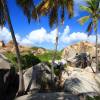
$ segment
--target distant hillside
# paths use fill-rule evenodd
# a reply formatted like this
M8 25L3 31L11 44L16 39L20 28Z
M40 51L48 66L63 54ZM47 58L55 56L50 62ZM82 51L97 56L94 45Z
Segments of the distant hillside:
M95 44L85 41L86 42L79 42L75 44L69 46L63 49L62 56L62 58L67 59L76 55L76 53L80 54L78 53L84 53L84 52L89 54L92 56L90 57L95 57L95 51L96 47L95 49ZM98 56L100 56L100 48L98 48L98 52L99 52Z
M21 53L26 53L30 52L34 54L35 55L37 55L45 53L46 49L45 48L37 47L31 47L19 46L19 49ZM3 41L0 41L0 52L3 53L10 52L15 53L15 48L13 42L14 41L11 41L6 44L5 45Z

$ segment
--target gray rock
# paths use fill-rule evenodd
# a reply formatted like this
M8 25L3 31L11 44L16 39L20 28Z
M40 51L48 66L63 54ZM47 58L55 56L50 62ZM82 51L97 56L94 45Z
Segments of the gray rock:
M97 82L97 80L100 75L100 74L95 74L91 72L83 70L84 71L73 70L69 76L70 77L67 77L64 83L64 89L65 91L69 91L73 93L79 93L77 94L82 93L98 93L96 94L100 93L100 89L99 86L100 88L99 84L100 86L100 81Z
M96 72L96 66L94 65L90 66L89 66L84 69L86 71L91 73Z
M10 66L10 64L7 59L4 55L0 54L0 100L13 100L15 96L17 91L18 91L19 82L19 78L15 71L15 68Z
M0 69L10 69L11 64L10 63L7 59L3 54L0 54Z
M63 92L54 92L52 93L39 93L27 95L22 96L15 99L16 100L80 100L78 96L76 95L71 94Z
M30 90L36 89L40 89L41 87L41 83L44 82L48 82L51 78L51 71L47 64L45 63L40 63L26 70L25 74L24 72L24 78L25 88L26 90L29 85Z

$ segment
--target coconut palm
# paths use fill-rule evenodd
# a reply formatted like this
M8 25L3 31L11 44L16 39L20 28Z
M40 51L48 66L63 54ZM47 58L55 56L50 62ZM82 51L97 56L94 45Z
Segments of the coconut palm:
M68 16L71 17L73 16L73 0L41 0L41 2L35 7L33 0L16 0L18 5L21 7L24 12L24 14L27 16L29 23L31 19L35 19L36 20L40 18L42 16L49 16L49 23L50 27L54 27L53 26L55 23L57 27L59 23L58 19L59 20L58 16L60 13L60 22L63 23L64 21L65 15L65 11L68 12ZM55 51L53 59L53 63L54 62L56 54L58 42L58 36L57 34L56 36ZM52 68L52 80L54 75L53 72L53 66ZM61 13L58 12L62 11L61 12ZM58 30L57 33L58 34Z
M7 1L5 0L0 0L0 26L4 27L3 26L7 20L8 24L11 34L15 48L16 52L17 62L18 60L19 74L20 74L19 81L20 81L19 88L19 93L21 93L25 90L24 89L23 85L24 87L23 82L23 78L22 74L21 63L20 54L17 41L16 40L13 27L11 21L9 14L9 11L7 5Z
M41 16L46 15L49 17L49 23L50 27L54 27L53 26L55 23L56 25L60 23L59 22L63 23L65 18L65 13L68 13L68 16L71 17L73 16L73 0L43 0L38 4L37 9L38 16L39 15L43 15ZM60 15L60 18L58 18L58 15Z
M97 32L98 22L100 19L100 0L86 0L86 6L80 6L80 9L87 12L88 14L89 15L85 16L82 17L78 20L82 26L86 21L90 20L89 21L89 24L87 28L87 32L89 33L89 36L94 28L94 30L96 35L96 68L97 70L95 71L98 71L98 50L97 52L98 48L98 33Z
M27 18L29 23L30 23L31 19L35 19L36 20L38 18L37 11L36 12L34 1L36 0L16 0L16 2L21 9L24 13L24 14Z
M37 10L38 16L42 16L40 15L44 16L48 16L49 18L49 23L50 27L53 27L53 25L56 25L57 29L56 41L54 42L56 42L55 45L55 51L52 62L56 61L55 60L57 48L58 42L58 26L61 22L63 25L63 23L65 19L65 14L68 13L68 17L71 18L73 15L73 0L42 0L36 8L37 8ZM51 71L52 69L52 73L51 77L53 81L53 77L54 76L53 72L54 74L53 69L54 71L53 67L52 65Z

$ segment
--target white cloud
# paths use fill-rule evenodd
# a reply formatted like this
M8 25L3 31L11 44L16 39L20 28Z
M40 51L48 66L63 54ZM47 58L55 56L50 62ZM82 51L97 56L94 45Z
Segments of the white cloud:
M11 35L8 29L5 27L1 28L0 26L0 41L3 40L6 44L10 39L11 41Z
M82 32L74 32L70 34L68 33L70 33L70 29L69 27L68 29L69 25L68 27L67 25L66 30L69 30L69 31L65 32L67 33L63 32L61 37L60 38L60 43L67 44L69 45L75 42L83 41L87 41L95 43L96 39L96 36L94 35L90 35L89 37L86 33ZM98 41L100 44L100 35L98 35Z
M45 44L47 45L52 44L54 45L55 39L55 37L57 33L57 29L55 29L48 33L47 30L42 27L42 28L35 30L34 30L26 35L27 36L21 37L20 34L17 34L15 35L17 40L20 45L27 46L31 46L38 45L36 46ZM95 43L96 38L95 35L91 35L88 37L86 33L82 32L76 32L70 33L70 27L68 26L67 25L62 33L59 32L58 34L59 36L59 43L61 47L65 45L65 46L68 45L69 45L76 42L83 41L87 41ZM11 35L8 29L4 27L2 30L0 28L0 40L2 40L6 42L6 43L11 40ZM100 34L98 37L99 42L100 44Z
M42 29L35 30L30 33L26 36L27 39L31 41L37 42L37 39L39 43L41 43L47 39L46 36L47 34L45 33L47 33L45 29L44 28L40 28Z
M42 28L35 30L34 30L26 35L27 36L22 37L18 34L15 34L17 40L20 45L29 46L33 46L35 44L42 44L43 42L50 43L54 43L56 34L57 33L57 29L55 29L49 33L48 34L47 30L42 27ZM11 35L9 31L6 27L2 27L4 28L0 29L0 40L2 40L6 42L6 43L10 41L12 39L11 36Z
M33 46L35 44L41 44L45 42L46 43L54 43L56 34L57 33L57 29L55 29L49 33L45 30L47 29L42 28L35 30L34 30L25 36L24 38L20 39L20 36L16 36L19 38L17 39L20 44L26 46Z
M19 34L15 34L16 39L17 41L21 41L21 38Z
M25 38L23 39L19 42L20 45L27 46L32 46L33 44L33 42Z

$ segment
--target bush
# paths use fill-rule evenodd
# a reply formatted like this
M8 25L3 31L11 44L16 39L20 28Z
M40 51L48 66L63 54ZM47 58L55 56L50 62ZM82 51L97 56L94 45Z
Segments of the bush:
M54 53L54 51L49 51L49 50L43 54L39 55L36 56L43 62L47 62L51 60L52 60ZM59 52L61 51L57 52L56 57L57 60L61 59L61 52Z
M100 96L96 96L93 98L88 96L87 95L86 100L100 100Z
M32 54L26 54L21 56L22 64L22 68L25 69L33 66L41 62L40 59Z
M5 53L5 55L12 64L12 65L16 66L17 65L16 60L16 58L15 54L11 53L12 52L9 52Z
M21 55L22 69L25 69L35 65L41 62L39 58L30 53L28 54ZM16 66L17 71L18 69L18 67L16 55L10 52L7 52L5 55L12 64L12 65Z

